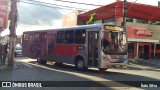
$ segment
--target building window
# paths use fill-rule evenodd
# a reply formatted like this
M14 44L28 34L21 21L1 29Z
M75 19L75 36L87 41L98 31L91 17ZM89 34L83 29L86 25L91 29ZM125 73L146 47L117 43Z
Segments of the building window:
M126 18L126 22L133 22L133 18Z
M112 18L108 19L102 20L103 23L111 22L115 22L115 18Z

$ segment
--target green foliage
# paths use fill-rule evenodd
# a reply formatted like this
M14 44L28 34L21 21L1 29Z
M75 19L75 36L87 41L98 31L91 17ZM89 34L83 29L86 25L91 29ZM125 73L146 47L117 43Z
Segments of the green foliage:
M96 19L96 15L97 17L96 13L93 13L93 15L92 13L90 19L86 22L87 26L89 24L93 24Z

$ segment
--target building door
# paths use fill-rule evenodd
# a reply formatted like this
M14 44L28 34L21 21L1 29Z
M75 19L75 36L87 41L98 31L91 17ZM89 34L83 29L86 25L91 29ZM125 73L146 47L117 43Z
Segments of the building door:
M139 58L144 59L144 46L139 46Z
M145 45L140 45L139 48L139 52L138 50L139 56L139 58L144 59L149 59L150 57L150 45L144 44Z
M98 32L93 31L89 31L88 34L88 65L94 66L98 66L98 41L99 35L98 37Z
M149 59L149 45L144 45L144 59Z

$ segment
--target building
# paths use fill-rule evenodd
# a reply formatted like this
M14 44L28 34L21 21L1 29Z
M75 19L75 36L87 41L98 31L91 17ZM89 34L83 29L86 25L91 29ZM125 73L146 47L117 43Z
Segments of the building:
M160 58L160 15L160 7L142 4L127 2L127 12L126 25L128 37L128 52L129 58L133 58L137 56L140 58L147 59L156 58ZM124 2L120 1L111 4L94 9L84 13L77 12L73 12L69 14L72 15L78 14L74 17L70 16L73 22L70 22L70 19L70 18L64 17L65 19L69 20L69 21L65 21L66 24L63 24L64 27L69 26L78 25L84 25L87 20L89 20L91 14L94 13L97 15L95 23L115 23L116 20L116 24L121 25L123 17L123 3ZM67 24L69 23L71 24L69 25Z

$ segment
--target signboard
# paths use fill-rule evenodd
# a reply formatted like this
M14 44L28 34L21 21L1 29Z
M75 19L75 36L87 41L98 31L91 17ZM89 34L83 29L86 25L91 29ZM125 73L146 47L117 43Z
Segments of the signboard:
M147 36L151 37L152 35L152 31L148 30L136 30L136 34L139 35L143 36Z
M107 30L119 31L123 31L123 28L115 26L104 26L104 29Z
M8 5L9 1L7 0L0 0L0 31L7 28L8 16Z

